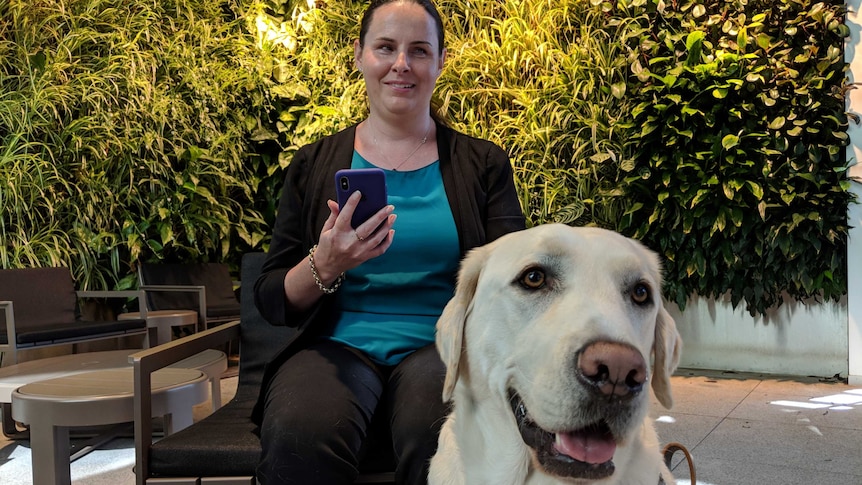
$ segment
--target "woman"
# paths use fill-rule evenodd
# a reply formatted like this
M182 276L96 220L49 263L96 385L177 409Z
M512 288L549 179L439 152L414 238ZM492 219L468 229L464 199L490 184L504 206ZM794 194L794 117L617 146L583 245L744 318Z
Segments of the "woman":
M263 450L258 470L259 483L350 484L355 479L372 418L391 434L398 483L425 484L429 459L436 450L437 435L448 407L440 400L445 371L434 346L434 325L453 291L459 260L468 250L526 225L513 184L511 166L504 151L491 143L460 134L438 122L431 115L430 99L446 58L442 21L434 5L428 0L373 0L362 19L359 38L354 45L356 65L365 79L369 108L368 118L358 124L300 149L288 168L268 256L255 287L257 307L271 324L298 326L298 335L268 364L256 413ZM349 222L360 197L354 193L340 210L335 199L334 175L337 169L377 167L385 169L390 204L354 229Z

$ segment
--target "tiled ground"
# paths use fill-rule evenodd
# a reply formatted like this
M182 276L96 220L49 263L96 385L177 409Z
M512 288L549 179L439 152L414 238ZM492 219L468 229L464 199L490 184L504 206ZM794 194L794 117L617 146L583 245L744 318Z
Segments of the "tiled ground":
M697 483L705 485L862 485L862 389L828 379L681 370L673 379L675 402L673 410L667 411L654 401L653 413L661 440L680 442L692 452L697 474ZM684 484L689 477L689 471L680 454L676 454L674 474Z
M657 420L656 427L663 442L680 442L692 452L697 474L697 483L703 485L862 485L862 389L831 380L768 375L679 370L672 381L676 406L669 412L654 401L652 414ZM134 448L130 437L111 442L105 449L97 450L71 464L74 485L124 485L133 483ZM11 442L0 437L0 485L30 485L29 442ZM688 469L679 453L675 457L674 473L682 485L690 484ZM234 377L222 380L223 401L228 401L235 389L236 381ZM209 405L205 405L195 413L205 415Z

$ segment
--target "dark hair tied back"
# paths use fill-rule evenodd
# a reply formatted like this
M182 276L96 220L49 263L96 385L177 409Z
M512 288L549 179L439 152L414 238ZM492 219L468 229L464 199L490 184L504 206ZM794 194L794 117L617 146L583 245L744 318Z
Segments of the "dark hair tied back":
M442 19L434 3L430 0L371 0L369 7L366 10L361 20L359 38L359 44L364 47L365 43L365 38L372 20L373 14L378 8L384 5L397 2L414 3L423 7L432 18L436 26L438 34L438 53L442 54L444 47L444 29Z

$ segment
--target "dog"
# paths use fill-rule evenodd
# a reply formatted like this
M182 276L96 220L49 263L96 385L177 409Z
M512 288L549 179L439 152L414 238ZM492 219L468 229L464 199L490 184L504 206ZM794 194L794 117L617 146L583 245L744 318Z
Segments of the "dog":
M674 321L663 306L661 268L657 255L638 242L609 230L549 224L511 233L469 252L461 263L454 297L448 302L436 326L436 345L446 368L443 399L454 407L441 428L437 451L430 462L429 485L550 485L554 484L649 485L676 483L663 460L657 434L648 415L650 384L659 402L668 409L673 405L670 378L679 363L682 342Z

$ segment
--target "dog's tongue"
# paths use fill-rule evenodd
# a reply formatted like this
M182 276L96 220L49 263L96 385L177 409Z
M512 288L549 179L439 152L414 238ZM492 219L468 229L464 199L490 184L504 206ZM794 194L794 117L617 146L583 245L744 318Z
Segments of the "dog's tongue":
M610 435L592 430L582 430L578 431L565 433L557 433L554 447L557 452L561 454L566 455L578 461L590 464L600 464L610 461L613 457L616 447L616 443Z

